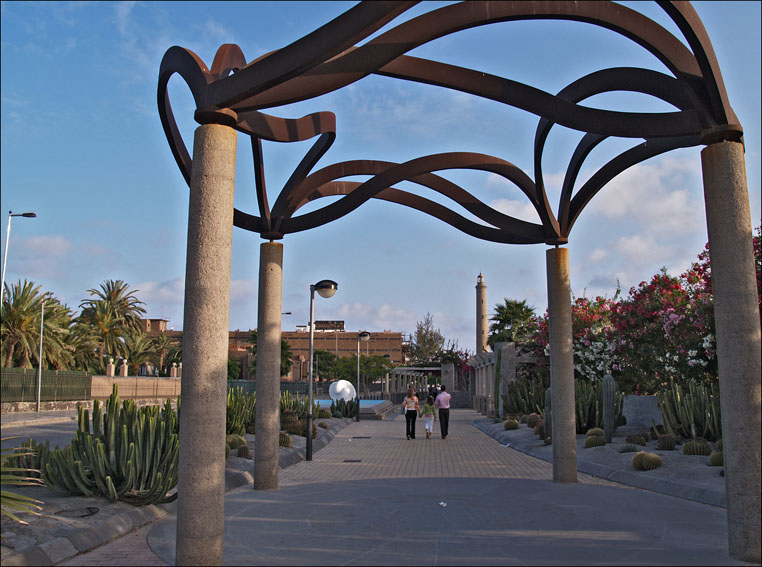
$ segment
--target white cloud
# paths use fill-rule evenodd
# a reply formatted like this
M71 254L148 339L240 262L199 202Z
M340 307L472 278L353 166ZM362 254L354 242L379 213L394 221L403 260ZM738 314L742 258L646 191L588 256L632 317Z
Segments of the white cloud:
M540 222L537 212L532 204L528 201L520 201L505 199L498 199L491 202L490 206L503 213L519 219L537 223Z
M597 248L590 253L587 258L588 262L595 263L599 263L609 257L609 251L601 248Z

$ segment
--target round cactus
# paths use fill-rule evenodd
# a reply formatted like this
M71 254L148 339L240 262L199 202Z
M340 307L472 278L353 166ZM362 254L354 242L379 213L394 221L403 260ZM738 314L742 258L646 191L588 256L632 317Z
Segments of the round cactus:
M344 417L342 413L340 412L334 412L332 415L333 418L338 418L340 419Z
M326 429L328 428L328 424L326 422L322 421L317 424L319 428L320 427L324 429Z
M546 435L545 423L544 420L540 420L537 424L534 429L534 433L540 437L542 439L544 439Z
M604 436L593 435L586 438L584 447L587 448L604 446L606 443Z
M284 432L280 432L279 435L279 446L289 448L291 447L291 440L290 436L286 433Z
M709 463L710 466L724 466L724 460L722 451L715 451L710 454Z
M709 442L703 439L692 439L683 443L683 454L688 455L696 455L709 456L712 452L711 446Z
M237 450L241 445L246 445L246 441L242 436L234 434L226 435L226 442L230 447L231 450Z
M646 453L647 452L642 451L638 451L634 456L632 461L633 467L637 470L643 470L642 465L643 458L645 457Z
M718 438L715 444L715 450L719 452L722 452L723 450L723 445L722 438Z
M625 442L628 444L633 444L642 446L646 446L646 438L641 435L631 435L626 438Z
M657 449L662 450L675 450L676 444L676 440L674 436L670 435L661 435L657 442Z
M604 429L595 427L590 429L586 432L586 437L597 436L603 437L605 436Z
M625 453L636 452L639 450L637 445L632 444L626 444L621 448L619 449L619 453Z
M526 423L527 427L534 429L539 422L540 418L539 414L535 413L531 413L527 417Z
M522 424L526 424L528 419L528 415L521 415L519 419L519 423Z
M248 446L246 445L242 445L238 447L237 452L237 456L240 457L248 459L250 458L250 451Z
M225 447L225 459L227 460L229 457L231 452L231 448L230 447L226 442Z
M643 471L653 470L662 466L663 462L660 456L656 454L652 453L645 453L641 460L641 466Z
M504 430L514 430L518 429L519 425L518 421L517 421L513 419L507 419L504 423Z

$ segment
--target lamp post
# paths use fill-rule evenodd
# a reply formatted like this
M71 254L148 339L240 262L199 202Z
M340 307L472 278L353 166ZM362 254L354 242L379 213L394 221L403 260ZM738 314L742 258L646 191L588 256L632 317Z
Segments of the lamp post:
M333 296L338 288L338 284L331 280L322 280L317 283L310 286L310 324L309 347L308 372L308 407L306 429L306 461L312 461L312 423L313 417L312 413L313 409L313 377L312 364L314 345L314 296L316 290L321 297L328 298Z
M44 314L45 300L42 300L41 305L41 312L40 335L40 341L38 363L38 381L37 396L36 411L39 412L41 403L41 382L42 380L41 375L42 367L43 345L43 330Z
M8 247L9 238L11 226L11 218L15 216L30 218L35 218L36 214L33 212L29 212L13 214L11 210L9 213L7 226L7 230L4 254L2 270L2 278L0 282L0 296L4 296L4 281L6 266ZM2 309L2 302L0 299L0 312Z
M368 341L370 337L370 333L363 331L358 334L357 339L357 389L356 394L357 398L356 421L360 422L360 341Z

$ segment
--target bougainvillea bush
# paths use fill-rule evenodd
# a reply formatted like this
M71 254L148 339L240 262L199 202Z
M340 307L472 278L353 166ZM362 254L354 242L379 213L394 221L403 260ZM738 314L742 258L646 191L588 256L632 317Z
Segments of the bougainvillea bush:
M574 333L573 347L576 379L599 380L608 372L617 379L618 389L623 392L653 393L666 388L671 379L681 384L691 381L717 381L717 363L709 251L707 245L689 269L678 277L670 276L665 269L630 289L625 297L618 288L613 298L598 297L594 299L576 297L571 308ZM531 338L521 349L536 354L549 354L547 312L541 317L533 317ZM753 245L757 275L758 299L762 303L762 280L761 227L757 227L753 236Z

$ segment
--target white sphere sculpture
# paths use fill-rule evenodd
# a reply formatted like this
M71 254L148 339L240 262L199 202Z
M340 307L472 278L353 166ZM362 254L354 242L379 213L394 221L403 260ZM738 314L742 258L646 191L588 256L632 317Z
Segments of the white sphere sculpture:
M356 391L352 383L346 380L339 380L330 384L329 391L330 398L334 401L337 401L342 399L346 401L354 400L356 397Z

